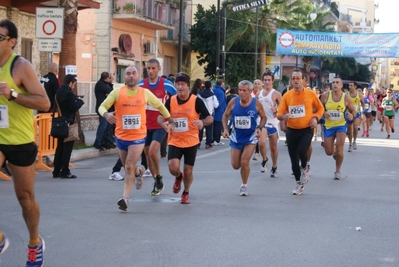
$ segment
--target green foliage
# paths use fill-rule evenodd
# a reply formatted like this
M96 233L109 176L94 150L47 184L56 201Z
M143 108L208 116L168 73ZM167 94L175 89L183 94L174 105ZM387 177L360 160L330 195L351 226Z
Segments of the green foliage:
M371 75L370 71L367 66L359 63L353 58L328 58L323 64L323 71L328 71L332 73L336 73L344 80L362 81L367 82L370 80L370 75Z

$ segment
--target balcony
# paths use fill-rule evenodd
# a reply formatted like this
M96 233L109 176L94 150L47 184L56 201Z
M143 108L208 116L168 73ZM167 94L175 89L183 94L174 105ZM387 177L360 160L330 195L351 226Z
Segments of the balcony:
M176 13L177 15L176 9L171 6L172 5L166 3L166 1L158 0L114 0L113 19L121 21L141 27L153 30L170 30L174 29L172 24L177 18Z
M161 41L165 43L173 44L177 44L178 43L179 35L178 37L179 31L179 26L177 22L175 25L175 29L173 30L169 30L161 32L160 37ZM191 42L191 38L190 34L191 24L185 23L183 26L183 43L189 44Z

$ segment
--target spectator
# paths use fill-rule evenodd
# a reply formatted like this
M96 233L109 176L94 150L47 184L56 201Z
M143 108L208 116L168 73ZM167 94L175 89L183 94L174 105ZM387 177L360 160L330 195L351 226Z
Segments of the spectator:
M206 81L205 84L205 89L202 91L197 95L204 103L207 108L208 112L213 116L215 108L219 107L219 103L216 97L212 91L212 85L210 81ZM209 124L200 130L199 131L199 141L198 148L200 147L203 136L203 133L205 127L206 134L206 144L205 148L208 149L212 149L213 129L213 125ZM202 114L199 119L205 119Z
M57 77L58 73L58 66L57 64L53 62L48 66L48 70L49 72L40 79L41 85L45 88L46 92L51 104L50 109L46 111L38 111L39 113L52 112L54 107L55 99L55 97L56 93L60 86L59 81Z
M109 84L111 80L110 74L107 72L102 72L101 75L100 80L96 83L95 87L96 107L96 112L99 117L99 124L97 129L96 138L93 147L102 151L106 148L111 148L110 144L105 143L105 137L104 139L105 134L111 125L107 121L104 117L100 116L98 112L98 108L112 90Z
M222 131L222 116L226 109L226 96L224 86L224 82L222 79L218 79L216 85L213 90L214 93L217 98L219 105L215 110L214 118L213 137L213 141L212 145L216 146L220 145L224 145L224 143L220 142Z
M201 92L202 88L202 83L201 79L196 79L193 86L192 86L191 90L191 94L196 95L200 92Z
M77 99L72 92L72 88L76 85L77 81L74 75L69 74L64 77L63 86L57 91L56 98L60 111L63 117L67 118L72 125L75 119L75 114L81 107L84 103L82 99ZM73 178L77 178L77 176L71 174L69 167L69 163L73 147L74 141L64 142L64 138L57 138L57 147L55 152L54 163L53 178L60 178L58 177L69 179Z

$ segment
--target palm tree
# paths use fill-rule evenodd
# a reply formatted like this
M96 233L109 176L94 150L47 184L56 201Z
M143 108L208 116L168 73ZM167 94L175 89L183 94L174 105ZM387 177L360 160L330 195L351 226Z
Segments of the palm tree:
M331 10L323 5L325 4L318 4L314 3L310 11L306 17L302 17L302 21L301 25L303 30L323 32L333 32L335 24L333 21L327 20L327 18ZM313 57L307 56L303 56L302 60L304 64L304 71L308 78L309 76L310 78L311 62L313 61ZM317 14L316 18L312 21L310 15L313 11ZM320 72L321 74L321 69Z
M62 40L62 49L60 53L59 66L59 79L62 81L65 76L65 65L76 65L76 37L78 22L78 0L59 0L59 6L64 8L65 12L64 27L64 37ZM85 141L84 135L81 127L79 110L76 114L76 120L79 126L79 134L80 140L74 143L75 146L84 145ZM77 88L76 85L72 90L76 96L77 94Z
M266 63L266 55L267 51L274 51L276 42L276 29L280 27L283 28L291 28L292 25L295 25L295 15L299 16L303 16L308 13L309 8L306 7L309 6L308 1L302 0L291 1L285 0L273 0L267 5L259 7L259 14L258 21L256 21L255 12L251 10L235 13L237 15L229 14L229 16L233 16L236 21L241 21L241 23L234 23L234 27L229 27L228 37L226 40L226 51L229 51L232 46L241 40L245 40L249 46L255 47L255 28L257 24L259 28L258 35L258 43L260 58L260 69L262 74L265 69Z

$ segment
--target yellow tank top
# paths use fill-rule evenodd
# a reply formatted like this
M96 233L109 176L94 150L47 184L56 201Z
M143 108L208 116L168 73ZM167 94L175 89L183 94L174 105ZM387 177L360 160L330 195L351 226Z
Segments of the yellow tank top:
M335 102L332 97L332 91L330 91L328 97L327 101L325 105L326 111L330 113L330 115L331 115L329 119L325 118L325 127L328 129L337 126L343 126L347 123L344 116L344 112L346 108L345 103L345 95L343 92L339 101Z
M18 145L30 143L34 141L34 127L33 129L34 118L32 109L27 108L7 99L3 96L0 96L0 144L11 145ZM15 83L11 75L11 66L14 59L17 55L13 53L1 69L0 74L0 82L6 82L10 88L16 90L20 94L28 95L28 93L18 88Z
M352 97L350 92L347 93L347 94L349 97L355 109L356 113L360 112L360 105L361 101L358 93L356 90L356 96L354 97Z

